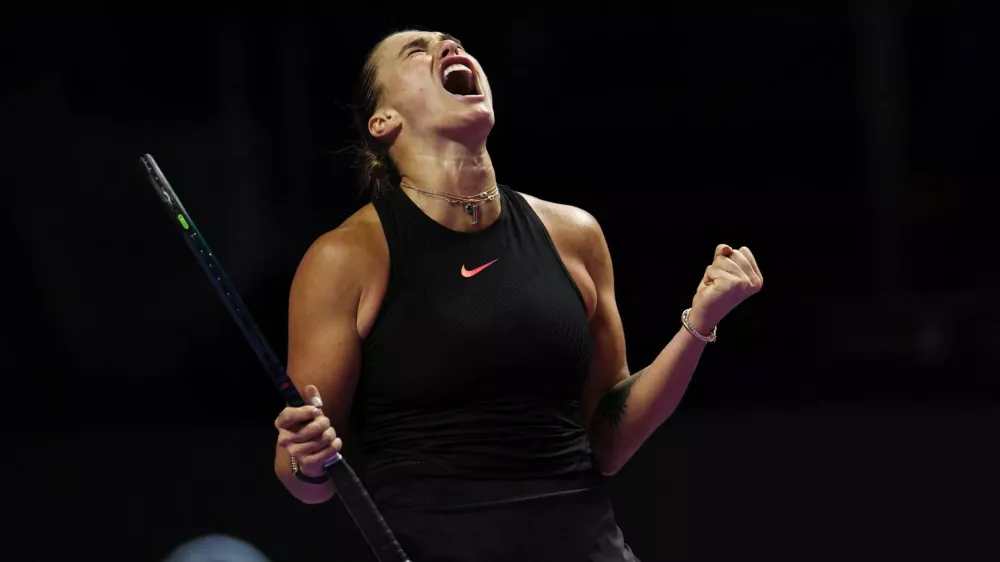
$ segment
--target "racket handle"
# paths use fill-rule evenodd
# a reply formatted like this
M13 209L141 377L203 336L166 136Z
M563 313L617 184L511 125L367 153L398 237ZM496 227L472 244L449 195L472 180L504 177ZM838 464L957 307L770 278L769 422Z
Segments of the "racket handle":
M327 470L333 482L336 493L362 533L379 562L410 562L354 471L339 454L328 462Z
M341 454L337 454L325 462L326 469L334 486L336 494L360 530L379 562L410 562L359 478ZM289 406L298 407L306 404L294 385L279 384L279 389Z

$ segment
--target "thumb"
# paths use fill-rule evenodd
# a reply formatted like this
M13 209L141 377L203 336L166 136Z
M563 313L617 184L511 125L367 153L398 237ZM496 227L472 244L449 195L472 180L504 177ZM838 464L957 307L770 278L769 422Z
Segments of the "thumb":
M307 385L304 390L303 397L304 401L308 404L318 407L322 407L323 405L319 392L316 386L312 385Z
M719 244L716 248L715 253L713 259L721 255L724 256L728 256L732 255L734 251L733 248L726 244Z

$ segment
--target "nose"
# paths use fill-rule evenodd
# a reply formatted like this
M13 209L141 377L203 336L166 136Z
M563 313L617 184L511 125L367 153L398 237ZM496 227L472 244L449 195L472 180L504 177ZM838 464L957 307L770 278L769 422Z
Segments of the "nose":
M454 41L450 39L445 39L440 42L439 47L439 59L456 54L457 54L460 48L458 44Z

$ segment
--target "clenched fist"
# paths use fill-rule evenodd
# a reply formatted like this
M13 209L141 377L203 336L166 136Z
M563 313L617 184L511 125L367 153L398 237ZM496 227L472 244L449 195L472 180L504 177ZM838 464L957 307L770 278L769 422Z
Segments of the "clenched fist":
M763 277L754 257L749 248L743 247L738 250L721 243L716 249L713 261L706 269L692 302L692 309L689 318L696 329L703 334L709 333L726 315L747 298L759 291L763 285Z
M303 395L305 402L312 405L284 408L275 420L274 424L278 431L277 443L284 448L298 463L303 474L313 477L319 477L326 473L325 463L334 457L342 449L342 440L338 438L329 418L321 410L323 404L317 388L308 384Z

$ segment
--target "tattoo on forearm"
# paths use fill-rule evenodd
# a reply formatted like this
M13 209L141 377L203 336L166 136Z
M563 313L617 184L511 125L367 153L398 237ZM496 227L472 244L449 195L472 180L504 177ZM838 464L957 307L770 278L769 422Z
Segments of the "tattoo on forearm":
M631 391L631 387L638 379L642 375L643 371L639 371L627 379L623 380L614 386L602 399L598 405L597 409L597 413L610 423L613 427L617 427L626 411L628 398Z

